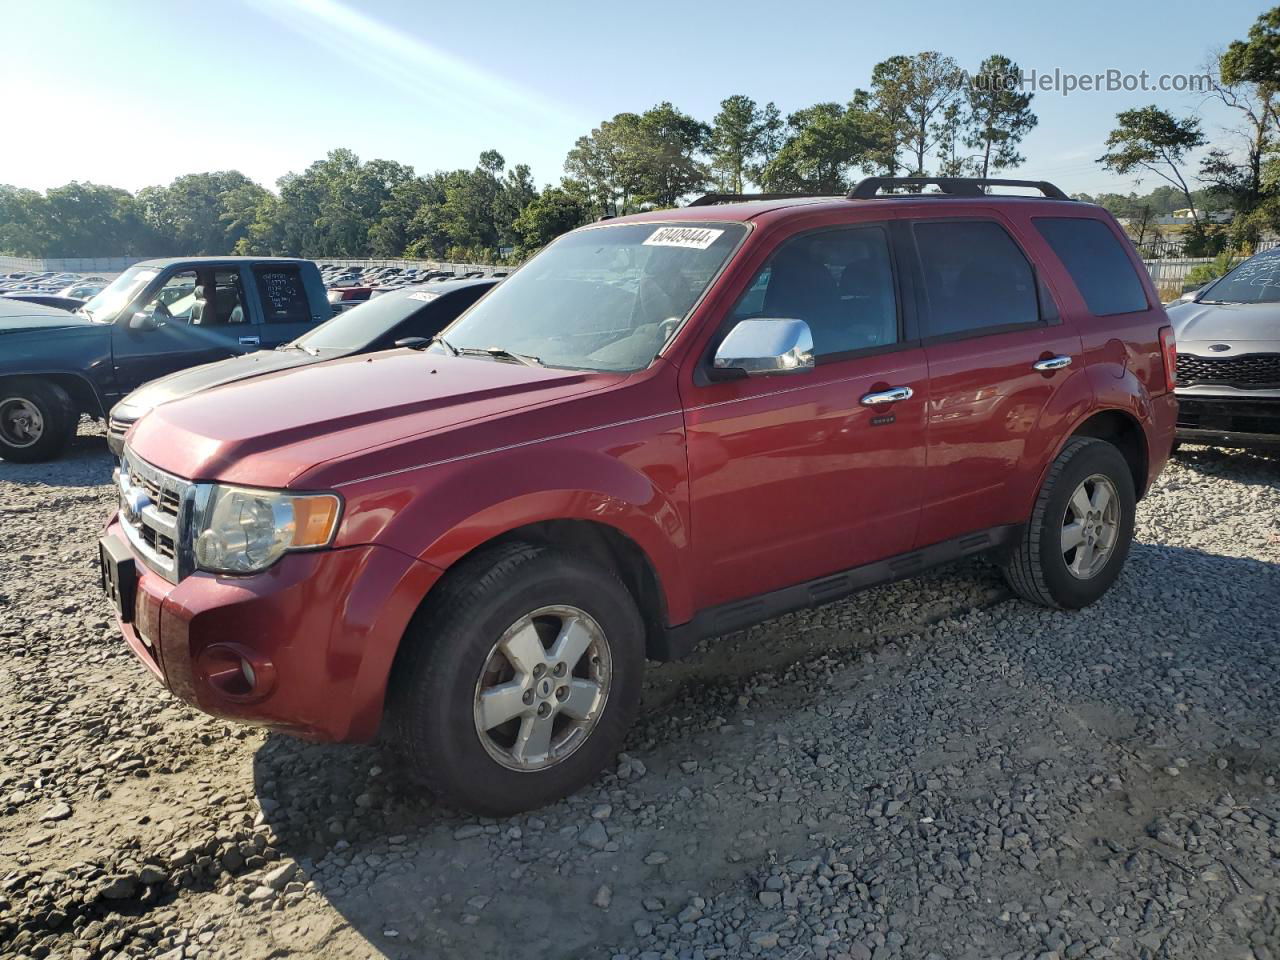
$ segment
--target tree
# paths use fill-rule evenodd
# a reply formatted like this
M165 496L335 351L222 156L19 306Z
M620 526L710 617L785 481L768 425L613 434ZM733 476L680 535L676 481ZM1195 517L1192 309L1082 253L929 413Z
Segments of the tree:
M954 123L955 115L948 110L962 95L964 75L953 59L934 51L925 51L912 56L898 55L881 62L873 68L870 100L874 110L879 116L880 135L884 141L881 158L890 175L896 175L901 163L899 154L905 152L910 175L927 176L927 160L952 132L947 119Z
M735 95L721 101L719 112L712 122L709 140L710 166L717 188L727 192L742 193L753 169L761 169L761 159L776 152L780 121L777 107L771 102L761 109L751 97Z
M161 239L164 250L155 251L183 255L223 255L231 252L247 230L246 212L256 206L267 191L235 170L182 175L166 186L147 187L139 191L137 198L147 222Z
M976 165L977 172L984 178L995 172L1020 165L1026 159L1016 150L1025 135L1037 125L1038 119L1029 107L1034 93L1020 91L1021 71L1017 64L1005 56L994 54L984 60L966 90L967 108L965 145L980 151L980 158Z
M1213 194L1236 210L1231 229L1233 242L1240 249L1252 250L1263 231L1280 227L1280 191L1275 169L1276 131L1280 124L1280 6L1262 14L1250 29L1247 41L1234 41L1207 67L1211 95L1239 116L1239 125L1227 133L1239 146L1234 149L1224 145L1213 148L1202 161L1200 175Z
M1191 210L1194 225L1199 222L1190 190L1181 169L1191 151L1205 144L1206 140L1199 128L1199 121L1194 118L1179 119L1154 105L1123 111L1117 115L1117 127L1111 131L1106 142L1109 151L1098 160L1105 168L1122 175L1144 171L1155 174L1179 189Z
M596 211L623 213L638 209L673 206L690 193L705 189L711 173L700 157L710 135L710 127L675 108L670 102L663 102L642 114L622 113L604 122L589 134L579 138L565 160L565 170L569 178L579 181Z
M588 222L590 218L589 208L582 195L574 193L561 187L548 187L524 207L511 226L517 237L515 256L522 259L531 255L561 234Z
M862 115L837 103L822 103L791 113L787 119L787 134L778 152L761 173L761 184L766 190L776 192L808 192L820 194L843 193L848 187L849 175L853 167L866 159L869 145Z

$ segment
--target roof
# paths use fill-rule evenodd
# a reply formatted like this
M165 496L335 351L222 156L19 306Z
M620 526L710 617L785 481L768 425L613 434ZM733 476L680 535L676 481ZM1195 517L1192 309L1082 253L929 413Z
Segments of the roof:
M132 266L140 266L164 268L177 264L202 264L206 265L256 263L288 263L293 264L307 262L312 262L305 258L289 257L254 256L194 256L190 257L178 257L158 258L140 261Z
M666 221L693 222L746 222L784 210L802 208L807 212L837 209L868 215L868 219L875 219L873 211L889 203L896 209L906 206L934 210L945 208L949 210L1010 205L1034 204L1059 216L1082 210L1096 211L1102 209L1098 205L1073 201L1069 202L1037 196L1005 194L989 194L977 197L942 194L897 194L858 199L850 199L844 196L808 197L753 201L648 211L605 220L603 224Z

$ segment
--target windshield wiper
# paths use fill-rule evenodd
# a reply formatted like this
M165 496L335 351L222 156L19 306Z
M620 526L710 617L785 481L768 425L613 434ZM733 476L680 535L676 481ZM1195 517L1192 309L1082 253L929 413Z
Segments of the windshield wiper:
M540 358L530 355L518 354L499 347L473 348L465 347L456 349L458 354L473 356L487 356L499 361L516 362L528 366L542 365Z

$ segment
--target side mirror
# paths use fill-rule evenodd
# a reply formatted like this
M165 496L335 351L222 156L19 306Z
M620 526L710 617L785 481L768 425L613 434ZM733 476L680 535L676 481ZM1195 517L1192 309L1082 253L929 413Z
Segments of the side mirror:
M808 324L799 319L747 319L735 325L719 346L713 359L713 368L718 371L740 371L741 375L752 376L800 373L814 368L813 341Z
M143 311L137 311L130 318L128 324L129 329L141 331L157 329L160 324L153 314L147 313Z

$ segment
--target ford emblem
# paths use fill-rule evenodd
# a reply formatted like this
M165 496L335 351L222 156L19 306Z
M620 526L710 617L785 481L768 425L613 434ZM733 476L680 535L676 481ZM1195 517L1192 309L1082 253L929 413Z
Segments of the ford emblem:
M1230 350L1231 348L1229 344L1221 343L1210 344L1208 349L1215 352L1224 352Z

